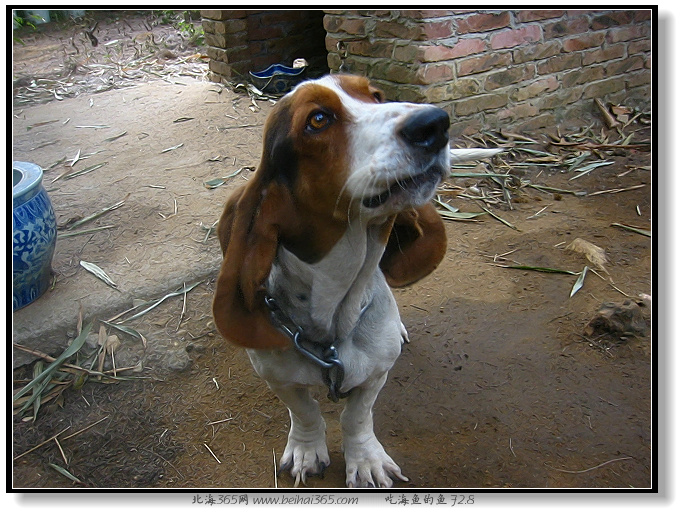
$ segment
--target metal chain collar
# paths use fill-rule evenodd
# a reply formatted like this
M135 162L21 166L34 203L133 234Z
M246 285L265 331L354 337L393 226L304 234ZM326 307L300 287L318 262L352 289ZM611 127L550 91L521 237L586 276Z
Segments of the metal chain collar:
M275 323L286 335L292 339L294 346L299 353L317 365L322 368L323 379L328 389L328 398L334 402L338 402L340 398L345 398L350 395L351 390L344 393L340 391L345 375L344 363L339 359L339 354L334 341L327 346L311 342L304 337L302 328L292 321L279 307L273 297L266 296L265 301ZM307 344L318 350L322 350L320 355L305 346Z

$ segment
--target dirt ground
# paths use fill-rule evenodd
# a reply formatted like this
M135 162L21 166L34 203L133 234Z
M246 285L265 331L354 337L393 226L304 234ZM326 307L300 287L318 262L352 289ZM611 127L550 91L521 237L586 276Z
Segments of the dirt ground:
M175 296L128 324L146 337L146 348L138 338L122 335L116 363L118 368L144 361L143 371L121 374L136 378L109 384L92 379L42 406L35 422L26 414L13 417L13 488L274 488L274 465L285 446L289 420L286 410L252 370L245 352L227 344L214 331L210 305L221 252L214 233L207 234L230 190L251 175L247 169L211 190L203 183L259 163L261 126L272 105L202 80L202 49L177 46L173 59L151 54L147 63L113 70L95 64L132 61L136 34L174 35L169 26L151 26L153 16L131 15L98 23L99 49L87 48L84 35L76 36L77 56L70 41L73 32L53 24L25 34L24 46L15 44L14 160L33 160L45 169L45 181L64 233L69 222L125 199L124 205L83 227L116 226L84 235L59 239L53 265L57 281L45 301L59 301L61 292L77 288L94 331L116 312L87 311L88 300L108 288L79 267L79 259L99 264L134 298L147 282L166 282L171 293L199 260L205 273L191 271L186 283L199 282L188 294ZM516 229L487 214L469 222L447 221L449 250L437 272L415 285L395 293L410 338L375 406L376 435L410 480L396 486L412 488L646 488L652 487L652 362L649 307L639 294L651 294L651 238L611 224L616 223L652 229L650 151L603 149L590 156L615 162L570 181L579 174L551 166L510 167L511 155L493 160L493 169L545 187L590 193L634 187L626 191L592 195L576 195L527 187L512 188L512 211L505 202L487 203L489 209ZM638 301L648 329L641 335L586 334L585 328L603 303L629 300ZM338 417L343 405L329 402L321 391L319 398L327 424L331 464L323 478L309 478L308 487L342 488L345 478ZM466 196L496 189L492 181L456 177L440 197L463 212L480 212L482 203ZM567 246L578 237L605 249L608 261L603 271ZM552 268L577 272L590 265L582 289L569 297L577 276L500 265ZM122 40L121 54L105 61L104 42ZM56 177L103 162L107 165L71 179ZM649 130L635 123L632 143L649 140ZM14 369L17 383L33 373L31 364ZM69 74L60 64L91 54ZM43 90L56 80L72 84L47 95ZM285 474L277 477L277 487L293 486ZM48 342L36 339L25 345L40 350ZM548 141L547 133L525 134L537 141ZM78 152L90 157L67 168ZM52 464L69 471L79 483L59 473ZM98 75L109 88L96 93ZM454 144L473 146L472 140L454 139ZM54 342L65 348L69 332ZM604 130L613 142L619 135Z

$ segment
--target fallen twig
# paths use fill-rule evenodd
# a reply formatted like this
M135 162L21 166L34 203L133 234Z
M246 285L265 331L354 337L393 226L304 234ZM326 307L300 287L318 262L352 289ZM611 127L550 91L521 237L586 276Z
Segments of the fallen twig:
M566 470L553 467L547 464L546 465L553 470L566 473L577 474L588 472L618 461L633 459L632 457L623 457L619 458L616 458L586 469L574 471L575 470Z

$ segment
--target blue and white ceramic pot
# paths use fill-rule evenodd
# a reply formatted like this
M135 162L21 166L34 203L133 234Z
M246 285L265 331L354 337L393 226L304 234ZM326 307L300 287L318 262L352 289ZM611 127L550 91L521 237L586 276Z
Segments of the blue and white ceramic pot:
M56 219L54 211L46 190L42 184L43 171L40 167L31 163L14 161L13 167L13 311L21 308L33 302L47 290L51 282L51 263L55 248L57 232Z

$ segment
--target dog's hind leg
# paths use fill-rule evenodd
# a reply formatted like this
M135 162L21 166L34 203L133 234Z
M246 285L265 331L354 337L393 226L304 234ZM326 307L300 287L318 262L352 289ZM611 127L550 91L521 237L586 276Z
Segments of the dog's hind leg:
M291 425L286 448L281 458L279 471L289 471L295 481L295 487L301 482L306 485L306 477L312 475L322 475L323 471L330 463L326 441L326 425L321 415L318 402L312 398L307 387L299 386L277 386L271 385L271 388L288 408L291 420Z

